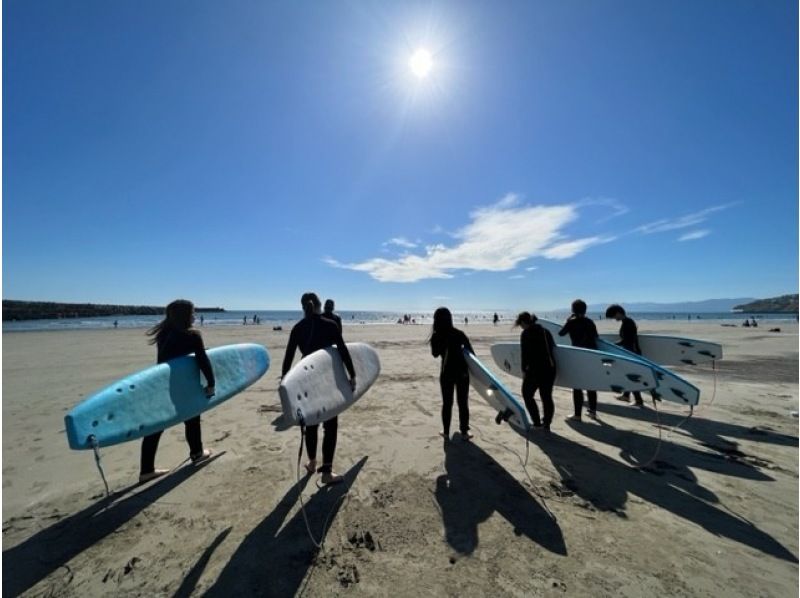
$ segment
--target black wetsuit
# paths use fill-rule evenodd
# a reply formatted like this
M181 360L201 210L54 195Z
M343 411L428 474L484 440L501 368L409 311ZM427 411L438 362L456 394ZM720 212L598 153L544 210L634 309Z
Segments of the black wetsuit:
M622 319L619 333L621 340L616 344L638 355L642 354L638 338L638 331L635 321L629 317L626 316ZM643 405L643 400L640 392L634 391L633 394L636 405ZM630 396L630 392L625 391L622 396L626 398Z
M339 330L334 322L315 314L303 319L292 328L282 367L282 376L286 375L290 369L297 348L299 348L303 357L321 349L336 345L343 362L351 378L355 377L355 372L351 357ZM337 442L338 424L338 417L334 417L323 422L325 432L322 449L323 461L322 466L317 470L324 473L331 472ZM305 433L305 442L309 459L316 459L319 425L306 426Z
M469 429L469 413L468 400L469 378L468 366L463 354L464 347L474 355L474 351L466 335L455 327L449 331L444 333L434 333L431 338L431 350L433 357L442 357L442 361L440 373L440 385L443 401L441 416L443 425L443 431L449 439L450 422L451 424L454 390L456 395L459 413L459 425L462 436L466 436Z
M524 375L522 387L522 393L525 404L531 416L534 426L542 425L548 430L554 416L554 405L552 395L553 386L556 374L555 349L555 343L551 334L538 324L533 324L522 332L520 336L521 354L521 364ZM541 421L533 395L539 390L544 412L544 422Z
M201 334L195 330L180 330L174 329L165 333L163 340L157 344L157 363L161 364L173 359L194 353L197 363L209 386L215 386L215 378L210 361L206 353ZM140 473L146 474L154 471L155 456L162 433L161 431L143 438L141 450ZM199 415L184 422L185 426L185 437L190 449L190 455L194 456L202 454L203 448L200 421Z
M340 334L342 333L342 324L341 317L336 314L337 313L331 312L323 312L322 317L330 320L334 322L337 326Z
M559 336L564 336L569 334L573 346L591 349L597 349L598 332L593 321L585 316L580 316L572 315L559 332ZM580 418L584 400L583 391L580 389L573 389L573 395L574 411L575 417ZM597 404L597 392L590 390L587 394L589 406L589 411L591 415L595 415Z

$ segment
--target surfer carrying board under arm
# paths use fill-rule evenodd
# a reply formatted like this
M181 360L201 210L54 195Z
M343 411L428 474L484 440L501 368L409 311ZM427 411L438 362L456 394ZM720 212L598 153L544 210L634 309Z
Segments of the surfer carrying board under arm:
M149 343L157 345L157 364L194 353L200 370L206 379L206 397L212 397L215 392L215 380L211 363L206 353L201 333L191 327L195 319L194 306L191 301L178 299L172 302L166 307L166 316L162 321L148 331L147 335L153 337ZM155 457L162 431L144 437L141 448L140 482L145 482L167 473L167 469L155 469ZM211 451L203 448L200 417L199 415L184 422L186 440L189 446L191 460L196 464L211 457Z
M525 404L535 428L542 428L548 432L554 415L553 388L556 375L555 343L550 332L537 323L537 317L527 312L521 312L516 319L515 325L523 329L520 336L521 358L521 368L523 372L522 394ZM544 419L540 420L539 412L533 397L538 389L542 403Z
M634 320L626 315L624 308L617 304L611 304L606 311L606 318L612 318L622 323L619 331L620 339L616 344L638 355L642 354L638 338L638 331L637 326ZM644 405L641 393L635 391L633 393L636 406L643 407ZM630 392L626 391L616 398L626 402L630 401Z
M577 299L571 304L572 314L559 332L559 336L569 335L573 346L597 350L598 333L594 322L586 316L587 306L583 300ZM568 418L573 421L580 421L584 400L583 389L573 389L574 415ZM587 394L588 398L588 417L596 419L597 391L588 390Z
M439 434L448 441L451 420L454 395L455 391L459 414L459 423L462 440L470 440L472 436L469 432L469 409L468 405L469 375L468 366L463 354L464 347L474 355L474 351L466 335L461 330L454 328L451 312L445 307L440 307L434 312L432 333L429 340L433 357L441 357L440 384L443 402L441 415L443 428Z
M289 372L297 348L299 348L303 357L323 348L336 346L350 378L351 389L356 390L356 375L351 357L336 323L321 316L322 303L315 293L304 293L301 298L304 316L291 330L282 368L282 378ZM322 466L317 470L316 460L319 425L307 426L304 435L308 462L305 467L310 474L316 471L322 474L322 483L327 485L340 482L344 479L333 472L333 460L336 447L338 431L338 417L333 417L323 422L324 432L322 447Z

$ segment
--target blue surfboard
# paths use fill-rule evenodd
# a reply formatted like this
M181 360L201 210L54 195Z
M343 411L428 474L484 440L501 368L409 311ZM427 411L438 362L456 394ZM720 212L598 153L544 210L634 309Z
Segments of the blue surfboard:
M469 371L470 384L498 413L498 422L502 420L507 421L513 426L524 431L528 430L532 425L524 405L513 393L509 391L497 377L473 354L463 348L464 355Z
M255 344L234 344L207 350L214 372L216 394L208 399L205 395L205 382L193 355L178 358L146 369L126 377L97 392L73 408L65 417L66 432L70 448L77 450L92 448L92 436L99 446L108 446L147 436L189 419L215 407L234 396L257 381L269 369L270 359L265 347Z

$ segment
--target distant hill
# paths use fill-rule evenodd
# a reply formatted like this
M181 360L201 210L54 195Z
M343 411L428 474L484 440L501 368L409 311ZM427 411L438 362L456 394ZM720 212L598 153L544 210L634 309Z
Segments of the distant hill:
M2 321L71 318L122 315L160 315L165 313L165 306L135 306L96 304L84 304L10 300L3 300L2 304L3 308ZM196 308L196 312L224 312L224 308L214 307L212 308Z
M798 294L789 294L782 296L766 299L755 300L751 302L735 306L734 310L750 313L798 313Z

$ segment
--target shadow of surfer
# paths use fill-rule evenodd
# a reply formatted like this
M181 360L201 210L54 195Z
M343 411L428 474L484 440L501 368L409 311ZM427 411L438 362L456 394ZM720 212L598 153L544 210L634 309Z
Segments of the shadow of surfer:
M743 518L722 510L703 499L710 495L715 503L719 501L715 494L694 482L694 493L687 492L687 485L669 476L650 475L644 471L635 469L558 434L552 432L546 437L531 434L531 440L549 458L560 475L565 494L576 494L599 511L612 511L622 518L627 518L626 506L629 495L634 495L683 519L700 526L712 534L730 539L765 553L790 562L797 562L797 557L771 536Z
M444 444L446 474L437 478L435 496L442 515L447 543L460 554L470 555L478 546L478 526L496 512L509 522L517 535L523 535L554 553L563 555L567 554L562 532L558 524L527 490L498 463L474 443L448 442Z
M195 465L188 464L161 478L145 489L120 500L122 496L140 485L135 484L113 494L37 533L14 547L3 551L3 595L14 596L22 593L119 528L149 506L187 480L200 470L225 453L221 451L202 463Z
M307 475L291 487L272 512L243 539L213 585L205 595L222 597L246 595L261 596L294 596L313 563L319 549L314 542L322 543L349 491L368 458L365 456L345 473L343 483L319 488L305 504L305 512L314 541L310 539L302 511L298 508L292 518L284 525L284 521L294 507L299 506L298 501L311 476Z

